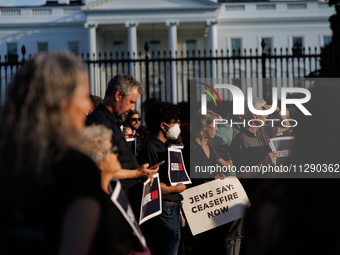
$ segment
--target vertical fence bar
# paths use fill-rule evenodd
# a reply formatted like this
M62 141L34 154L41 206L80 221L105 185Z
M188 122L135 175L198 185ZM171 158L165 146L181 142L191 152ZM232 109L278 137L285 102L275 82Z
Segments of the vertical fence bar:
M262 78L266 78L266 67L265 63L266 59L265 47L266 45L264 40L263 38L261 42L262 52Z
M161 96L162 92L161 85L162 87L161 78L161 64L160 51L158 51L158 56L157 60L158 64L158 85L159 93L158 100L161 101Z
M285 54L286 60L286 66L287 78L289 78L289 59L288 52L288 48L286 48L286 56Z
M150 92L149 75L149 55L148 57L149 45L147 41L144 45L145 55L145 77L146 95L147 101L151 100L150 99Z

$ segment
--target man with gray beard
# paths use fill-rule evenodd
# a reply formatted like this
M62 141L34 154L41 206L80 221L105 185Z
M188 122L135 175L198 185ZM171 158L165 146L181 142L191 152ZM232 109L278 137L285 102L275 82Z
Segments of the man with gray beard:
M101 124L102 124L113 130L112 143L118 146L119 150L119 154L118 159L123 169L129 169L132 171L124 171L122 176L115 176L121 180L122 187L126 194L129 194L128 189L140 182L142 177L148 178L158 171L152 170L148 170L147 168L150 164L145 164L140 166L134 155L128 146L121 129L122 122L124 122L129 111L133 111L136 103L140 94L144 92L144 88L142 84L133 77L129 75L122 74L118 74L109 81L105 94L104 101L87 118L87 122Z

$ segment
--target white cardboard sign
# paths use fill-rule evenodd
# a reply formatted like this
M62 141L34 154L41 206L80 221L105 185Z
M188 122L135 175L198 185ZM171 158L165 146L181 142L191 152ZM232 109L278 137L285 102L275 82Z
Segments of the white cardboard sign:
M184 197L183 204L183 209L187 219L188 223L193 235L195 235L206 231L243 217L245 210L249 205L249 201L247 195L238 179L235 177L228 177L223 180L218 179L186 190L181 193Z

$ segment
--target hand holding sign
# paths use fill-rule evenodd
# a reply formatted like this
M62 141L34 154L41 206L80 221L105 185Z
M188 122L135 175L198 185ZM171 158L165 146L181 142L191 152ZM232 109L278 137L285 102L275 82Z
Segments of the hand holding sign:
M155 166L157 167L153 169L148 169L149 165L148 163L142 165L137 168L138 174L137 178L138 177L143 177L152 179L151 180L150 184L151 186L153 182L153 178L151 178L152 176L158 172L159 168L159 166Z

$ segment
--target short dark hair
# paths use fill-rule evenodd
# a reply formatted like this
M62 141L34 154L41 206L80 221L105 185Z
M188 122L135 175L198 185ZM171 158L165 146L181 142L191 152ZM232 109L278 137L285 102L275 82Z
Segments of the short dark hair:
M124 97L128 96L135 87L136 87L141 95L144 91L144 86L132 76L124 74L118 74L112 78L109 82L105 93L105 97L113 95L117 92L115 91L121 90L123 94L123 98Z
M170 121L174 119L175 121L180 120L181 114L180 115L180 111L174 104L167 102L157 102L151 106L145 116L145 120L150 134L155 134L159 129L160 124L164 122L168 124Z
M138 110L137 109L133 109L135 110L129 111L128 116L128 117L132 117L133 115L138 114L140 117L140 114Z

